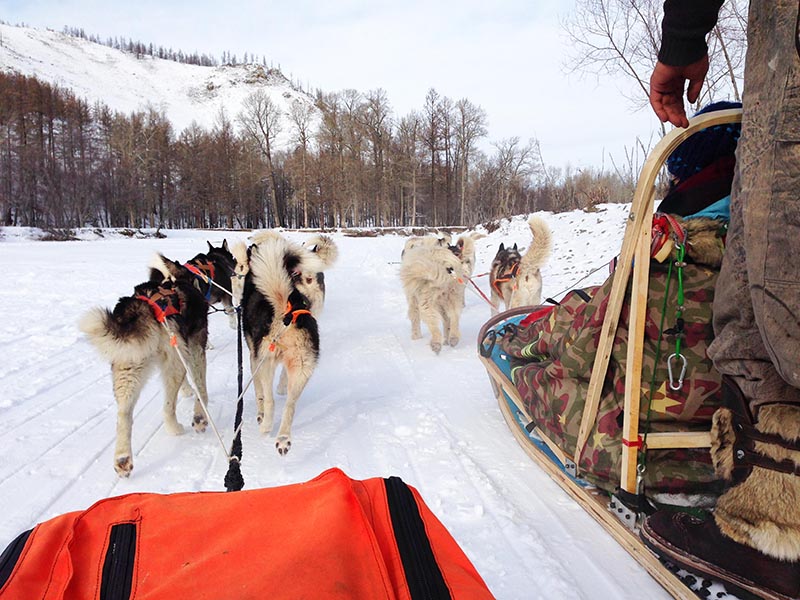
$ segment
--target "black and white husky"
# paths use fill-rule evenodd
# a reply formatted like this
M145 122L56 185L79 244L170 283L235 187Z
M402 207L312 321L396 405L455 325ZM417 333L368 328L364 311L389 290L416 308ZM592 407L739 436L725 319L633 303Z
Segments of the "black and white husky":
M183 434L184 428L176 419L177 394L186 376L186 367L198 394L195 401L192 427L199 432L205 431L208 423L202 405L207 405L206 375L207 311L206 299L195 285L195 276L182 265L158 255L151 265L161 276L160 281L148 281L135 287L133 295L120 298L113 311L100 307L92 309L81 318L79 328L96 348L111 364L113 391L118 409L114 469L120 477L128 477L133 469L131 438L133 411L141 391L155 367L161 371L164 387L163 417L166 429L172 435Z
M257 417L261 433L271 433L274 411L273 381L278 366L282 364L287 380L287 397L276 439L276 448L281 455L285 455L291 447L291 427L297 402L317 364L319 353L319 333L312 302L301 290L299 285L302 273L320 273L326 268L320 257L303 246L293 243L274 232L266 232L254 237L256 243L247 248L247 271L243 280L241 303L244 335L250 352L250 361L256 395ZM233 251L240 263L241 246Z

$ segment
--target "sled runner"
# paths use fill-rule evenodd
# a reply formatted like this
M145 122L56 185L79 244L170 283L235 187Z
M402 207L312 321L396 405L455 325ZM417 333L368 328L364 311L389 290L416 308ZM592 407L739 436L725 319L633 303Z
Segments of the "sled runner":
M478 338L478 349L504 418L524 451L611 534L674 598L693 598L697 595L674 573L646 548L638 536L639 518L656 503L694 505L698 502L709 505L721 489L708 454L710 418L720 403L720 381L704 352L712 337L711 304L717 269L707 264L689 264L681 252L686 243L668 247L660 256L678 255L662 264L650 260L660 249L659 219L654 220L656 178L663 165L678 146L692 135L712 127L741 122L741 110L733 109L704 114L691 119L688 129L675 129L661 140L646 161L637 185L616 269L604 285L568 293L556 306L524 307L496 315L483 326ZM665 223L665 231L684 229Z
M337 469L330 469L307 483L229 493L204 492L169 494L136 493L103 500L86 510L61 515L20 535L0 557L0 600L37 598L67 600L99 599L103 600L196 598L250 600L269 598L362 598L394 600L492 599L488 588L450 534L427 507L418 492L396 477L353 480Z

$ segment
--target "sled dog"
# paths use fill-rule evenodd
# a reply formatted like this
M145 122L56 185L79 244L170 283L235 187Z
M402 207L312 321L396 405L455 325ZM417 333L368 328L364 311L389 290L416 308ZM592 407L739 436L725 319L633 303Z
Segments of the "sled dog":
M134 467L131 446L131 437L133 410L141 391L155 366L161 371L164 387L163 418L167 432L174 435L183 434L184 428L176 419L177 394L186 375L185 363L199 396L195 399L192 427L199 432L204 432L208 424L202 404L207 405L206 377L207 305L204 296L195 285L195 276L181 264L158 255L150 265L163 276L160 281L149 281L135 286L133 295L120 298L113 311L103 308L93 308L81 318L79 328L100 353L111 363L112 385L118 409L114 469L120 477L128 477Z
M541 302L542 279L540 270L550 255L552 247L552 234L546 222L538 216L531 216L528 221L533 238L532 244L523 256L515 243L513 247L507 248L501 244L493 260L490 272L491 299L493 304L492 313L497 314L502 300L506 310L520 306L537 305Z
M285 455L291 448L291 427L297 402L317 363L319 352L319 336L317 323L310 300L298 289L299 274L322 272L325 264L318 255L300 245L293 243L273 231L254 237L255 243L246 250L248 270L243 281L241 306L244 335L250 352L250 361L256 395L257 417L262 434L272 431L274 408L273 381L277 367L282 364L287 376L287 397L275 444L279 454ZM240 246L235 252L237 256L241 254Z
M424 321L431 333L430 345L433 351L438 354L443 344L457 345L460 339L459 323L464 301L464 286L465 268L460 259L448 246L422 244L405 249L401 259L400 277L407 300L412 339L422 338L420 321Z
M229 323L232 328L236 329L236 318L233 310L232 289L231 279L235 272L236 261L228 246L226 238L220 247L215 247L208 241L208 252L198 254L182 265L195 275L194 284L203 295L209 305L221 303L225 312L229 317ZM151 267L150 276L150 281L158 282L163 279L162 273L157 269Z

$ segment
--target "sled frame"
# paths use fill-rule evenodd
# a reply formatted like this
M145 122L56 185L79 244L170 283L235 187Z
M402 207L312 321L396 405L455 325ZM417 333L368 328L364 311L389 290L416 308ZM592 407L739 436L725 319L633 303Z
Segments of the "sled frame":
M679 145L693 134L712 126L742 122L742 109L728 109L700 115L691 119L687 128L673 130L660 140L643 165L634 195L623 240L622 248L614 275L607 310L602 327L576 444L574 460L578 465L592 426L596 419L603 387L629 279L633 270L624 405L623 438L627 443L622 447L621 488L632 494L636 493L641 387L644 335L650 265L651 222L655 207L655 186L658 174L668 158ZM710 434L706 432L673 432L665 434L648 433L647 442L648 448L697 448L710 447Z

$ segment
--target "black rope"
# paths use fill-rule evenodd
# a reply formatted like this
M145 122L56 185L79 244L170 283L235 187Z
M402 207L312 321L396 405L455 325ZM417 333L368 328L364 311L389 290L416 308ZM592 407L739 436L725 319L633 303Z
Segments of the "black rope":
M244 488L244 481L241 471L240 465L242 457L241 425L243 413L243 369L242 330L241 307L236 307L237 319L237 333L238 385L238 400L235 418L234 429L236 435L232 443L229 462L229 467L224 480L226 491L238 491Z

